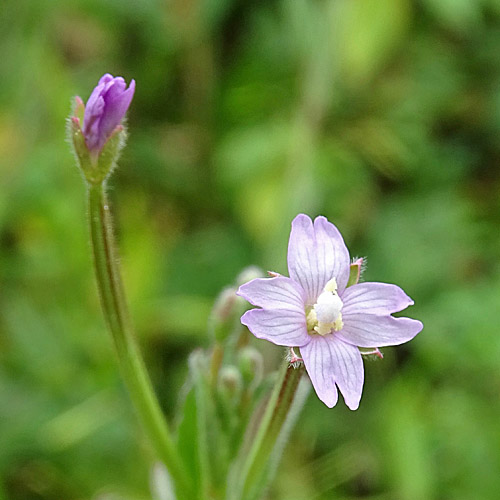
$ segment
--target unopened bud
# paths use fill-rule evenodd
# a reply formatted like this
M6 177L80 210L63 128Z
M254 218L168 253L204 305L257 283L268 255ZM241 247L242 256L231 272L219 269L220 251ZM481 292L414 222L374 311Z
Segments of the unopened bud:
M218 388L221 393L227 401L235 402L239 397L241 393L243 385L242 377L239 371L235 366L230 365L222 367L219 373Z
M238 306L239 298L236 294L236 289L233 287L227 287L219 294L213 307L209 322L209 328L212 334L217 341L222 342L230 335L234 327L236 317L240 309Z
M129 107L135 91L135 83L133 79L128 88L123 78L107 74L102 77L92 93L85 106L81 98L76 97L74 110L69 122L68 132L73 149L79 165L89 183L102 183L111 172L125 143L126 133L121 123Z
M238 287L254 279L259 278L265 277L265 273L257 266L250 266L242 270L241 273L237 276L236 281L236 286Z
M246 385L256 386L261 382L263 375L263 358L260 352L252 346L246 346L238 352L238 364L241 374Z

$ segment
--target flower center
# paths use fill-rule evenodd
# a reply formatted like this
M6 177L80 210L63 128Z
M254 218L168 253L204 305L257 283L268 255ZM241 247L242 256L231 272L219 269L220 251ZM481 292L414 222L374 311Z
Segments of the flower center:
M322 293L318 297L316 302L307 313L307 326L309 334L318 334L323 336L335 331L341 330L343 326L341 310L344 305L337 292L337 284L335 278L332 278L325 286Z

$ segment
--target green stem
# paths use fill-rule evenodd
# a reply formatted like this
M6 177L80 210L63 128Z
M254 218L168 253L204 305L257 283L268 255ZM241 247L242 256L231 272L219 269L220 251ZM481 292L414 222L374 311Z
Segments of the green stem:
M241 498L245 498L257 483L261 482L269 466L269 460L293 402L299 382L304 371L304 365L294 368L286 360L280 371L278 380L271 395L254 440L242 469L242 474L239 479L242 485L242 493Z
M160 407L134 336L128 314L118 260L116 255L110 210L106 198L104 184L94 184L88 183L88 207L91 238L97 282L104 316L113 338L122 374L144 430L159 456L166 466L182 498L186 498L191 492L190 483L176 448L163 413Z

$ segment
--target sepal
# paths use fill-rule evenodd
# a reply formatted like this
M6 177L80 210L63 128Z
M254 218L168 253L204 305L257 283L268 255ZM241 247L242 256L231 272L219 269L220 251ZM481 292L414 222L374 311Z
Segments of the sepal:
M92 169L92 161L85 142L85 138L82 132L80 124L81 122L77 116L71 116L68 122L68 138L73 150L74 155L77 161L78 166L83 173Z
M73 112L68 121L68 138L73 150L78 166L87 181L92 184L100 184L104 182L111 173L115 167L121 151L125 145L127 134L123 125L118 125L114 130L102 148L99 152L90 151L81 127L85 110L84 102L78 97L75 97L75 104Z
M90 182L102 182L111 174L115 167L126 140L127 135L123 125L118 125L114 130L112 134L104 145L101 151L95 161L95 169L91 174Z
M79 121L79 123L83 123L84 118L85 106L85 105L82 99L78 96L76 96L75 99L75 106L73 112L73 116L77 118Z
M353 285L358 283L363 272L366 266L364 258L355 258L350 265L350 272L348 282L346 287L349 287Z

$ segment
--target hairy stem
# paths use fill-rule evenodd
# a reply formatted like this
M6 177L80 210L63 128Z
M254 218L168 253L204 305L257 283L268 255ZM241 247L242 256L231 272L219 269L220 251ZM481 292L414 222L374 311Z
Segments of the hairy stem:
M144 430L160 458L165 464L182 499L190 495L190 484L163 413L160 407L134 336L128 314L118 260L116 254L111 217L103 183L95 184L88 183L88 204L91 239L96 277L104 316L113 338L122 374Z

